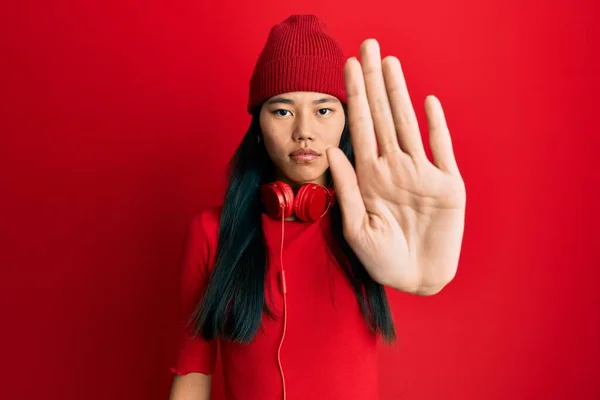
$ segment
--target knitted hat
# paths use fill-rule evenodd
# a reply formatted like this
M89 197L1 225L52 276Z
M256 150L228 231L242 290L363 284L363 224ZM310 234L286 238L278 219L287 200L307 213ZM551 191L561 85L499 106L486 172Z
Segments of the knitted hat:
M330 36L324 23L313 15L292 15L271 29L266 44L259 57L250 82L249 99L247 108L250 113L263 102L271 97L283 93L297 91L307 91L324 93L336 97L342 102L346 103L346 96L344 78L344 67L346 60L339 44Z

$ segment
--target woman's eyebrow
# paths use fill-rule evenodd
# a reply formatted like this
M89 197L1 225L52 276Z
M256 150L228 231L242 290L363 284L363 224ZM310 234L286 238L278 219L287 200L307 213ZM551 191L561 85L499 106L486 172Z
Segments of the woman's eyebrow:
M276 97L267 101L267 105L278 104L286 104L293 105L296 103L291 99L283 97ZM336 103L338 100L332 97L325 97L312 101L313 104Z

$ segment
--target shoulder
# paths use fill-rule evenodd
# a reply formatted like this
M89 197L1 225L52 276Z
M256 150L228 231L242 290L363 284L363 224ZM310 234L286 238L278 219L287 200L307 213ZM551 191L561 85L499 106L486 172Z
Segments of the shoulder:
M205 208L197 213L192 217L191 224L190 228L192 232L200 232L208 237L217 236L219 227L222 209L222 206L215 206L213 207Z
M216 254L219 228L222 206L216 206L214 207L206 208L193 215L189 224L186 243L188 256L198 261L205 266L209 266L214 262L214 258Z

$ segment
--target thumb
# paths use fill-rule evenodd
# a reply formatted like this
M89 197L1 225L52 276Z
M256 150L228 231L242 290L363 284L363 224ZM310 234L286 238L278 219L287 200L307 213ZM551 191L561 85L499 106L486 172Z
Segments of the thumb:
M357 232L366 214L366 210L358 184L356 173L352 165L342 150L336 147L329 147L326 151L335 190L336 200L340 205L342 217L342 221L345 227L345 231L350 233Z

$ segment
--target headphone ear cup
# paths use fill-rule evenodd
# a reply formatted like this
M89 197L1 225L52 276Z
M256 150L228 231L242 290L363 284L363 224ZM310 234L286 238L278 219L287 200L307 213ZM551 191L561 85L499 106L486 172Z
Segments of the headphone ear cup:
M261 200L264 206L266 212L271 218L278 219L282 217L282 215L286 218L291 216L293 212L294 197L292 188L285 183L280 181L273 182L261 185Z
M320 185L311 183L303 185L298 191L294 206L294 210L297 217L301 220L307 222L313 222L318 220L325 215L331 205L331 196L328 188Z

